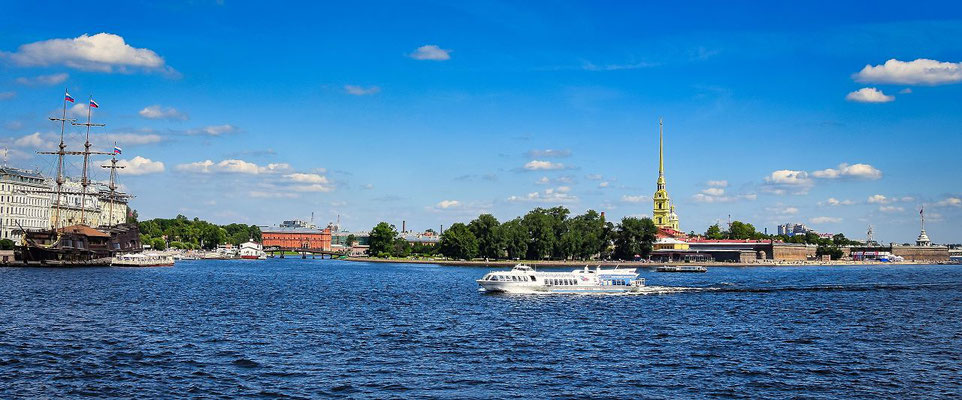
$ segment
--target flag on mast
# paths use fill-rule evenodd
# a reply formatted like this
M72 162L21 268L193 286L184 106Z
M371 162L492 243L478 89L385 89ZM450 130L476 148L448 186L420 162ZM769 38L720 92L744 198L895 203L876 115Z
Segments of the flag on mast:
M122 151L120 147L116 146L114 146L114 151L113 149L114 154L122 154Z
M65 91L65 101L68 101L72 103L74 102L74 98L70 95L69 94L69 93Z
M89 102L89 106L92 108L99 108L99 105L91 98Z

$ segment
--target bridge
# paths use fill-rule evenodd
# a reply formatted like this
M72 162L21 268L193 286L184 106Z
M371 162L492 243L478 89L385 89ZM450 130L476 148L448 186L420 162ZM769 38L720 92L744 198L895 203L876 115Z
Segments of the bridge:
M263 248L263 251L268 254L271 258L275 257L275 253L278 253L279 258L285 258L285 253L296 253L300 255L302 259L306 259L309 253L314 260L319 254L322 260L326 254L331 259L348 254L344 251L337 251L303 247L304 248L293 248L274 246L268 246Z

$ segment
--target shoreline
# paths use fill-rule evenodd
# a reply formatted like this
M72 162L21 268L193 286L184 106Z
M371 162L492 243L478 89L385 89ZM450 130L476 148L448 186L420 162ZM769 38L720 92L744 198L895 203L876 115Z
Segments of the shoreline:
M802 266L851 266L874 265L961 265L957 263L947 262L915 261L891 262L867 261L791 261L747 263L714 262L696 263L674 262L668 263L633 261L535 261L500 260L494 261L473 260L469 261L458 260L418 259L390 259L359 257L346 257L338 260L353 262L388 263L415 264L430 264L446 266L491 267L512 267L518 263L522 263L535 267L578 267L599 265L604 266L626 266L635 268L654 267L665 265L700 265L708 267L779 267Z

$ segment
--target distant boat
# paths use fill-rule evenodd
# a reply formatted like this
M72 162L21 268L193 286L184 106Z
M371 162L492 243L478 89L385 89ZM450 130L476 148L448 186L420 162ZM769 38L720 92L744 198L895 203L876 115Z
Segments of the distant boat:
M675 272L698 273L702 273L707 272L707 268L703 266L671 266L666 265L657 267L656 272Z
M265 253L261 244L251 241L243 243L239 246L238 256L242 259L259 260L263 260L267 258Z
M111 262L111 266L136 267L174 266L175 261L172 256L159 254L145 253L136 253L134 254L129 254L119 255L112 258Z

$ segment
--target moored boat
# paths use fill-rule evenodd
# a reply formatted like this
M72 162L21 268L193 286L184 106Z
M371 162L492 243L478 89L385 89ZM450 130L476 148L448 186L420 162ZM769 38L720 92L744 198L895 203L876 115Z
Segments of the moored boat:
M524 264L518 264L509 271L492 271L476 281L483 290L487 292L520 293L623 293L640 291L645 285L645 279L639 278L634 269L603 269L599 266L592 269L587 266L582 269L577 269L570 272L549 272L537 271L533 268Z
M265 253L261 244L251 241L247 241L249 242L242 243L239 247L238 255L240 259L259 260L264 260L267 258Z
M148 253L135 253L133 254L129 254L117 255L111 259L111 266L137 267L174 266L175 260L171 255L167 255Z
M673 266L666 265L657 267L656 272L677 272L698 273L702 273L707 272L707 268L703 266L693 266L689 265L681 266Z

